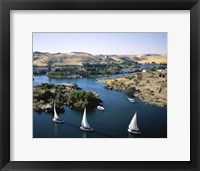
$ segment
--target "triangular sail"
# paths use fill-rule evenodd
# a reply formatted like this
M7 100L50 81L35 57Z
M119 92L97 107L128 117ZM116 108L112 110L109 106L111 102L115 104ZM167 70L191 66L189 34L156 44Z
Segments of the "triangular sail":
M139 131L137 124L137 113L136 111L129 125L129 129L132 130Z
M59 118L56 111L55 102L54 104L54 119L59 119Z
M85 107L83 116L81 126L89 129L91 128L87 120L86 112L86 108Z

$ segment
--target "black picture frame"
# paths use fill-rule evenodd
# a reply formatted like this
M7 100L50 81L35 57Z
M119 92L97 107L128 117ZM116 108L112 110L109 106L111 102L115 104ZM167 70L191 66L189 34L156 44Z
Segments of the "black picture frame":
M0 166L1 170L54 170L117 170L156 170L179 170L183 171L189 170L193 171L200 170L200 126L199 107L200 87L199 89L200 81L200 59L199 61L200 53L200 4L199 0L162 0L164 1L156 0L0 0ZM10 14L10 10L190 10L190 51L191 49L190 58L190 116L190 122L191 126L190 131L190 143L191 141L190 154L191 160L187 162L183 161L157 161L153 162L149 161L143 161L139 162L137 161L130 162L126 161L116 162L110 162L100 161L96 162L73 161L75 162L68 161L64 162L60 161L49 162L45 161L10 161L10 85Z

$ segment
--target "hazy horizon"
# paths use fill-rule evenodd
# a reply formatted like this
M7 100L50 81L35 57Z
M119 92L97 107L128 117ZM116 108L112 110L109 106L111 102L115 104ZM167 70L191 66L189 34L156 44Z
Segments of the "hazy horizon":
M76 52L81 53L87 53L93 55L126 55L124 56L128 55L126 56L131 55L143 55L141 54L101 54L103 53L99 54L95 54L88 52L73 51L69 52L52 52L38 51L33 51L33 53L36 52L43 53L56 54L60 53L63 54L67 54ZM145 54L152 54L163 55L167 55L167 53L142 53Z
M61 53L82 52L97 55L129 55L150 54L167 54L167 32L143 33L102 33L90 33L33 33L33 52L54 53Z

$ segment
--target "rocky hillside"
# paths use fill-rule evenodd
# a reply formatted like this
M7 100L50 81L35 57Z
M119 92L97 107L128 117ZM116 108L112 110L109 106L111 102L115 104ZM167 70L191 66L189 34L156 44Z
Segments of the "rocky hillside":
M130 75L126 77L110 78L99 80L102 82L106 83L106 84L105 88L110 89L121 91L125 92L128 96L132 97L133 96L138 96L143 102L162 107L167 106L167 73L164 69L162 72L157 71L137 72Z
M160 64L161 63L167 63L167 57L166 55L154 54L131 55L105 55L99 54L101 55L95 55L83 52L60 53L37 52L37 51L33 53L33 65L36 66L52 66L71 65L82 65L82 63L98 64L102 64L107 63L105 64L112 63L118 63L129 62L148 63L152 63L152 62Z

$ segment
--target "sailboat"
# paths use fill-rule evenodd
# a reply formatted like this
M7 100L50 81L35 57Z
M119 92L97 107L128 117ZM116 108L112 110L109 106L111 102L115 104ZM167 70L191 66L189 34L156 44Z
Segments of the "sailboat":
M136 111L128 127L128 132L135 134L141 134L141 132L140 132L138 127L137 124L137 113Z
M64 123L64 120L61 120L57 114L56 109L55 102L54 104L54 115L53 122L58 123Z
M89 124L87 120L86 112L86 108L85 107L82 120L81 124L80 129L84 131L93 131L93 129Z

